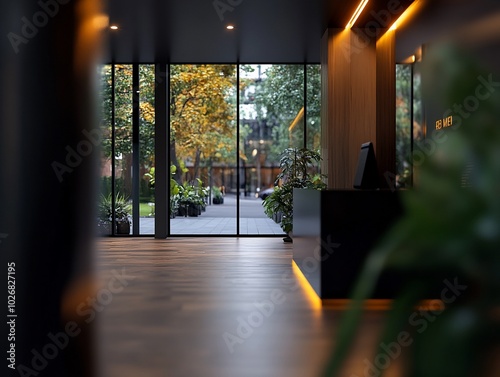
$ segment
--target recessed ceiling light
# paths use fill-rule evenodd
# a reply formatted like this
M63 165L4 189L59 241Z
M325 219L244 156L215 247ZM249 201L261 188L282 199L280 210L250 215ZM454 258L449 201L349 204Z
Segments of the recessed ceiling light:
M114 30L118 30L120 28L116 25L112 25L111 24L110 29Z
M226 29L230 30L234 30L235 28L235 26L233 25L228 25L227 24Z

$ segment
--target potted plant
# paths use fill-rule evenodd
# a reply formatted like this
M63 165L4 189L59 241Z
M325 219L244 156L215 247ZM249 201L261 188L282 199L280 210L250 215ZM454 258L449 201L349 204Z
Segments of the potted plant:
M98 206L97 231L99 235L111 235L112 213L111 195L106 196L101 194L101 196Z
M197 185L195 188L196 194L198 195L200 204L200 213L201 215L201 211L205 211L206 209L207 199L209 195L209 191L208 187L204 187L201 179L197 178L196 181L197 181Z
M224 198L223 198L221 190L217 187L214 187L212 190L213 195L212 202L212 203L216 205L225 203L224 202Z
M292 242L293 220L293 188L299 188L316 189L320 190L326 188L326 184L322 180L326 177L322 174L310 172L321 160L321 156L318 152L303 148L289 148L282 152L280 163L280 172L276 178L274 191L263 200L264 210L267 216L278 222L283 230L287 235L284 239L285 242Z
M122 195L116 194L114 204L115 214L116 234L130 234L130 226L131 206L127 199ZM113 200L111 194L106 196L101 194L101 199L99 205L98 227L102 229L107 234L111 234L111 227L113 216Z
M131 206L129 202L123 195L117 194L115 198L115 216L116 230L116 234L130 234L130 227L131 223L130 219L131 213Z
M196 187L186 181L181 185L178 186L179 190L179 216L186 216L196 217L201 214L201 205L204 203L203 200L198 193Z
M170 167L171 176L170 181L170 187L169 210L170 218L174 218L179 213L180 201L180 186L177 182L173 177L175 173L177 168L172 164Z

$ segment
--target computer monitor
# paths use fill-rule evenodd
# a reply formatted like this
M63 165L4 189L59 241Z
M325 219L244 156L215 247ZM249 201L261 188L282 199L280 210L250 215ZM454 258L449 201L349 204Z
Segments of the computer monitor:
M380 188L379 174L376 160L373 146L372 142L367 142L362 144L359 156L358 161L353 187L356 189L364 189L371 190Z

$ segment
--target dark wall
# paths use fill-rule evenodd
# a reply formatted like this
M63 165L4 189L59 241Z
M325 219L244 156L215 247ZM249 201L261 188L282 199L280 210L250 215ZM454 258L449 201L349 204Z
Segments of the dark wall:
M500 4L495 0L479 0L475 1L463 0L435 0L431 1L423 1L411 18L397 29L396 36L396 61L400 62L413 55L420 46L427 44L440 44L446 42L455 42L466 48L479 59L488 64L493 68L500 66L500 51L498 47L500 43Z
M24 376L34 372L39 376L90 376L93 371L91 352L91 327L83 324L76 314L74 304L83 301L91 292L91 256L93 248L92 225L96 183L97 142L94 138L97 128L94 93L96 48L98 37L93 18L98 10L94 0L39 2L21 0L14 2L2 1L0 59L0 238L1 277L4 282L2 304L6 311L7 295L8 264L11 266L11 281L15 283L15 307L11 310L15 326L2 325L2 350L15 348L15 367L23 367ZM6 333L13 328L16 339L8 340ZM6 368L4 364L3 370L18 376L22 372Z

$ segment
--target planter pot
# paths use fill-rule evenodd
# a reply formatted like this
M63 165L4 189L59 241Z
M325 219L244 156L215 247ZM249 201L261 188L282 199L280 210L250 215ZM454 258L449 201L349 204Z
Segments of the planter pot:
M199 216L200 212L201 212L198 206L194 205L188 205L187 214L187 215L191 217L195 217Z
M97 234L100 236L106 236L111 235L111 223L107 222L102 222L97 225Z
M117 222L116 227L116 234L124 235L125 233L126 235L130 234L130 222L128 221L124 221L120 222Z
M216 205L221 204L225 203L224 202L224 198L222 197L214 197L212 201L212 203Z
M186 217L187 215L187 210L185 205L180 205L177 212L178 216L182 217Z

